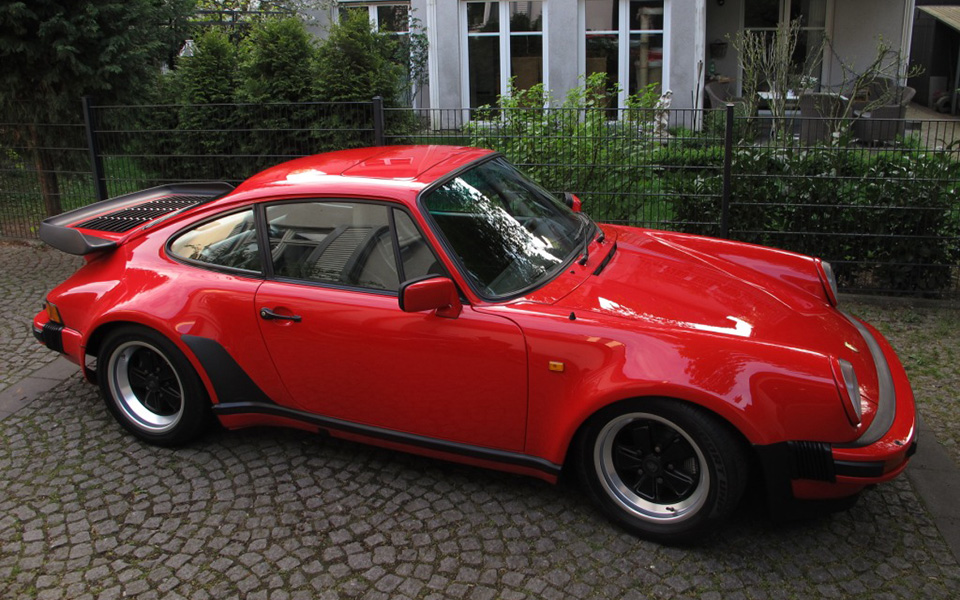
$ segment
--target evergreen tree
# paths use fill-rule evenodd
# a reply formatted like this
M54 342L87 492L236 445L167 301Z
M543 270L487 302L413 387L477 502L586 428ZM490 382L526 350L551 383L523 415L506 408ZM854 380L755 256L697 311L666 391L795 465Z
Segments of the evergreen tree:
M314 100L314 81L316 77L316 45L300 20L295 18L266 19L254 26L241 46L243 82L239 94L240 100L254 104L244 108L242 120L248 132L241 144L246 155L256 158L248 168L249 174L283 160L317 152L311 131L318 128L318 109L315 105L295 104Z
M406 78L407 67L394 61L397 54L397 42L388 35L373 32L365 13L358 11L349 11L340 18L339 24L332 26L327 39L319 51L317 90L320 99L326 101L368 101L375 96L382 96L387 106L396 106L402 92L401 87Z
M180 59L177 65L176 78L178 98L182 104L202 104L231 103L235 101L240 81L238 52L226 33L219 29L209 29L195 39L195 50L193 56Z
M243 68L244 84L242 96L245 101L257 103L278 102L299 102L313 100L313 91L316 74L316 48L311 37L300 20L295 18L266 19L253 28L243 45L245 57Z
M215 27L197 37L193 56L180 59L177 70L172 75L175 82L176 98L180 102L177 137L178 155L188 158L178 165L177 176L190 179L238 179L246 173L235 168L237 161L222 157L232 154L236 143L234 137L239 117L236 102L240 81L238 50L224 30ZM195 156L218 156L215 166L194 160Z
M56 154L44 149L55 145L56 140L44 139L42 123L75 123L81 120L81 96L92 95L102 102L133 102L144 99L153 89L161 64L178 42L175 30L184 25L193 3L187 0L31 0L0 3L0 113L4 120L28 124L22 133L38 172L47 214L61 212L59 188L55 170Z

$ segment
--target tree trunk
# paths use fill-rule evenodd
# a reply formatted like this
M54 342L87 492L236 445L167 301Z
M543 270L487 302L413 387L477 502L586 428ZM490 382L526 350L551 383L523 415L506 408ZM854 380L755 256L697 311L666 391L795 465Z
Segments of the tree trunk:
M45 209L47 216L53 216L62 212L58 178L50 151L42 147L40 135L36 124L29 125L30 143Z

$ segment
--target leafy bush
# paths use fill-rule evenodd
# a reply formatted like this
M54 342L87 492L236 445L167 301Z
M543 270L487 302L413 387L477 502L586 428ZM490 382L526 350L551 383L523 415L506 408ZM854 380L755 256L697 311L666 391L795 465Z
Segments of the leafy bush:
M735 103L734 108L733 139L735 143L755 140L759 134L761 122L754 115L747 112L750 108L746 103ZM726 125L726 109L709 109L704 112L703 129L705 137L714 138L720 143L724 141Z
M584 201L585 210L595 218L611 222L651 222L660 212L654 199L658 198L655 179L644 165L644 154L661 143L665 137L657 131L651 90L644 90L631 98L628 118L618 119L620 111L607 107L611 93L616 95L616 87L607 86L605 73L597 73L585 79L580 86L570 91L558 108L543 109L548 102L556 104L541 83L524 90L512 86L508 94L500 96L496 107L483 107L474 113L473 120L464 127L470 145L498 150L545 187L556 192L571 191Z
M932 292L944 289L951 284L951 268L960 258L957 240L960 236L960 216L956 213L960 205L960 192L956 185L960 169L956 163L941 155L913 153L900 156L889 155L869 167L863 178L861 199L876 206L875 213L869 221L869 233L878 237L881 242L876 249L875 259L881 262L876 274L880 286L887 289Z
M945 155L914 150L862 153L832 147L808 150L751 147L738 149L734 155L731 201L729 219L731 237L744 241L779 247L832 260L841 286L874 287L878 289L933 293L951 286L951 268L960 257L956 241L960 235L960 217L955 213L960 203L960 192L954 184L960 175L960 166ZM690 156L702 170L691 177L672 180L678 199L675 208L681 230L719 236L721 179L709 176L706 170L718 156Z

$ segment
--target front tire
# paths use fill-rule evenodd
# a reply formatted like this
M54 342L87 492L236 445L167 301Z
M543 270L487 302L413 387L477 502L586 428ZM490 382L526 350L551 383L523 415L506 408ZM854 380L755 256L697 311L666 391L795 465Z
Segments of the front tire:
M741 497L747 479L747 463L741 443L725 423L703 410L686 403L661 399L645 399L624 402L603 409L588 421L579 438L577 462L580 478L592 498L611 519L641 537L660 542L685 543L699 539L731 513Z
M156 331L137 326L125 326L110 333L102 344L98 359L98 378L102 396L109 411L122 426L144 441L161 446L177 446L193 440L202 433L209 419L209 400L199 377L183 353L171 342Z

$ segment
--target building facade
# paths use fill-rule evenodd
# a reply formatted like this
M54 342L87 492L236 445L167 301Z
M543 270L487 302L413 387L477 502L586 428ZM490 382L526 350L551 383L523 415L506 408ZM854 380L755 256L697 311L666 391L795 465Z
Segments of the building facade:
M342 0L327 13L319 15L320 28L344 10L367 10L374 27L404 35L406 19L414 16L425 27L429 42L429 83L416 96L418 105L440 108L474 107L494 103L511 81L520 89L540 82L559 99L591 73L602 71L621 88L615 102L622 106L627 95L648 88L672 91L672 106L682 108L703 106L703 86L713 76L739 81L738 59L730 41L739 30L772 31L781 23L800 18L802 28L797 59L814 61L821 86L832 89L843 84L844 68L868 64L875 55L878 39L908 56L915 0L401 0ZM824 46L821 56L803 55Z

